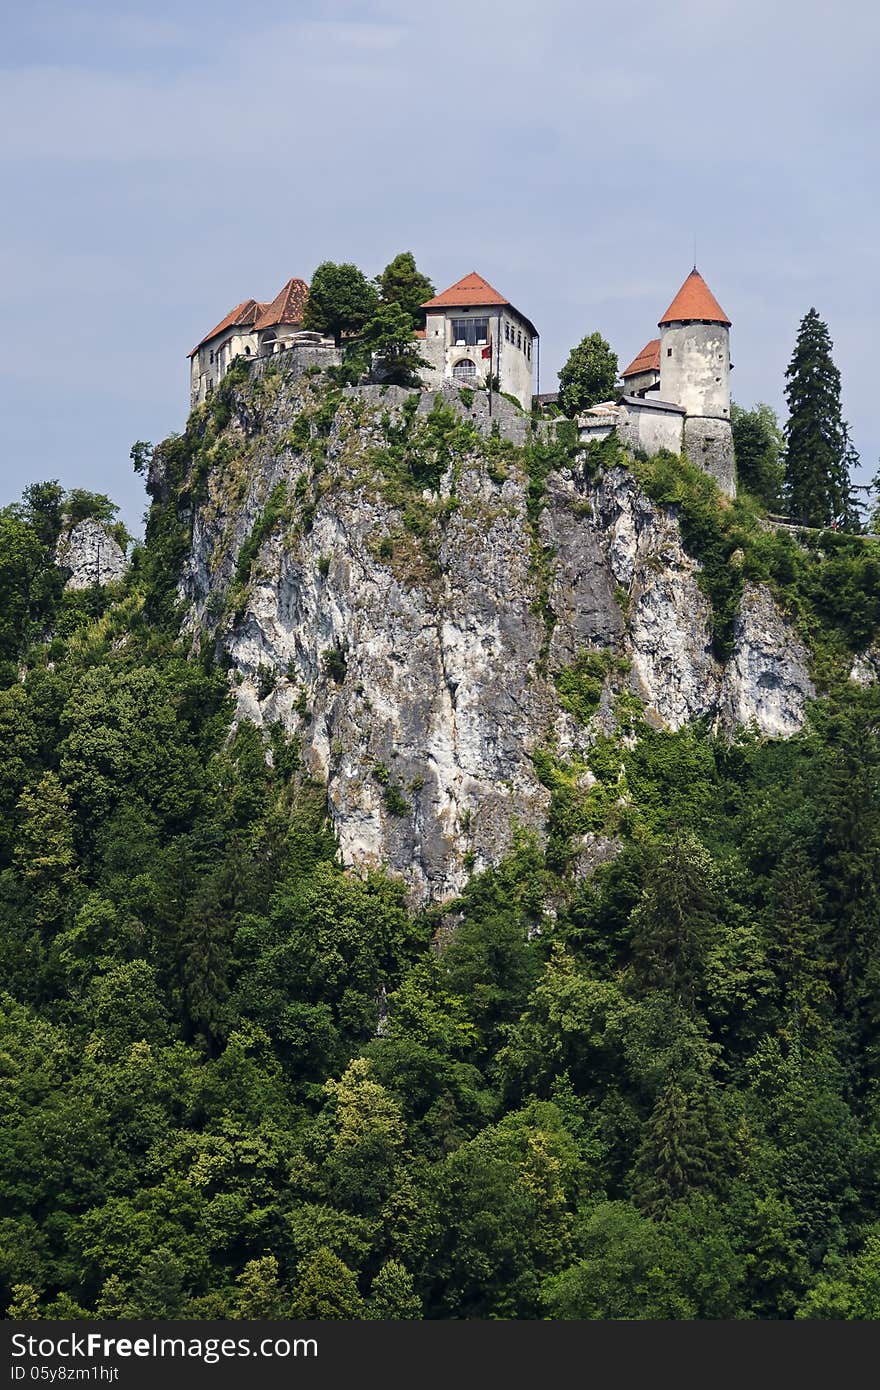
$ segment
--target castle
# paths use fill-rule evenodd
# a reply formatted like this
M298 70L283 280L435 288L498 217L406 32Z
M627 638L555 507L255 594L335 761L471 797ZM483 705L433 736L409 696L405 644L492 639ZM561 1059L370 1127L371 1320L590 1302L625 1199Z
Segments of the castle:
M627 448L653 454L664 448L676 453L685 452L710 473L729 496L736 492L730 413L730 370L729 331L731 323L695 266L659 321L660 337L651 339L622 373L623 394L593 407L577 418L582 440L603 439L615 430ZM539 339L534 323L474 271L423 304L426 326L417 335L425 365L420 373L425 386L436 388L448 380L464 386L482 384L490 376L499 390L515 397L526 411L531 408ZM235 307L191 352L191 406L203 401L237 357L257 357L297 347L335 354L332 341L302 328L308 285L295 277L268 303L247 299Z
M282 350L297 342L322 345L327 341L320 334L302 331L302 321L308 290L307 282L297 278L290 278L272 301L264 302L248 299L235 306L190 352L191 373L190 408L202 402L219 382L236 359L263 356Z
M531 321L476 272L471 272L446 290L422 304L426 317L426 327L420 338L420 352L429 365L421 373L426 385L436 387L448 379L466 386L481 383L490 375L496 379L499 390L514 396L526 410L531 409L533 386L533 352L538 340L537 331Z
M650 340L622 373L623 393L617 399L596 405L579 417L579 433L583 440L606 438L614 429L627 447L653 454L664 448L676 453L684 452L711 474L729 497L735 494L735 475L730 414L730 364L729 331L731 322L695 266L658 322L661 337Z

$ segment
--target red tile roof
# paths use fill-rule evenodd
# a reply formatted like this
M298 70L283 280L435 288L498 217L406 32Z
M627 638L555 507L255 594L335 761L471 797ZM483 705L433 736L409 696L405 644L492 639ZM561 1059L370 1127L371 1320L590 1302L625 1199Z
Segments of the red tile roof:
M507 306L518 316L536 337L537 330L532 322L476 272L472 272L447 289L422 304L422 309L444 309L498 306Z
M497 292L485 279L475 272L471 272L446 290L422 304L421 308L464 307L490 305L510 305L509 301Z
M272 302L262 302L248 299L235 306L209 333L205 335L188 355L192 358L203 345L230 328L252 326L257 330L284 323L301 324L309 286L302 279L290 278Z
M234 326L245 326L254 324L257 317L267 306L263 303L250 299L241 302L222 319L219 324L203 337L196 346L187 356L192 357L206 343L221 333Z
M291 278L271 303L263 308L263 311L256 320L255 327L259 329L284 323L301 324L308 292L308 284L301 279Z
M731 322L709 289L705 281L695 267L687 278L666 312L658 322L658 327L674 322L699 320L719 323L729 327Z
M625 378L646 372L660 370L660 338L650 340L622 373L620 377Z

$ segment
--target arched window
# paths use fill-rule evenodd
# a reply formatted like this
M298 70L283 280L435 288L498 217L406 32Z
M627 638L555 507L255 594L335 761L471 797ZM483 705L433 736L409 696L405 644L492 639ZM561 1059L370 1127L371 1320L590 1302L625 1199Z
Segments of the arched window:
M456 362L453 368L453 378L457 380L466 380L475 377L476 373L476 367L474 362L468 358L463 358Z

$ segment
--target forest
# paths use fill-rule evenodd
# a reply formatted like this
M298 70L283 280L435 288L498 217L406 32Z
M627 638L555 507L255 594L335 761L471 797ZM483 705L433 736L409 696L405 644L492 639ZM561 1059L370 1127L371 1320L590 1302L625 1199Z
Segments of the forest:
M69 500L56 483L36 484L0 513L0 1087L0 1290L7 1316L22 1318L661 1319L858 1319L880 1317L880 918L880 687L830 678L802 733L786 742L718 738L702 725L663 733L630 707L626 737L614 750L614 785L626 789L620 853L586 880L572 875L563 799L547 843L523 831L505 862L472 878L458 901L411 912L402 884L377 871L361 877L340 867L322 789L304 775L295 738L233 722L229 679L210 648L197 658L179 635L173 578L180 537L157 506L125 581L102 589L67 592L52 556ZM877 632L880 566L868 540L831 536L801 553L798 583L845 649ZM723 589L724 534L706 489L683 521L722 554L708 580ZM670 502L686 473L667 460L652 482L658 502ZM98 497L92 509L106 521L114 508Z

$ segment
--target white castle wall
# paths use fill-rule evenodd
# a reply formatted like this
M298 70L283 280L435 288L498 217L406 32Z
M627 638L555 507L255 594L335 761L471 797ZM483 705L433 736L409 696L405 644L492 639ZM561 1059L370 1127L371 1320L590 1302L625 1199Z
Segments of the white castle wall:
M729 332L725 326L717 323L687 322L661 327L660 386L659 399L684 406L688 415L726 418L730 417L730 375Z

